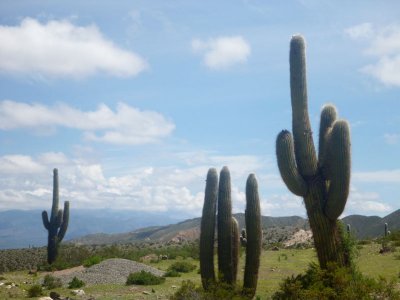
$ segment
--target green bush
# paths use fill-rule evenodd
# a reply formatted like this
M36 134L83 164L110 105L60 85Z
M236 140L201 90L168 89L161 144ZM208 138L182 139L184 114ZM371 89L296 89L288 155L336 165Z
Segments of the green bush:
M178 272L174 270L168 270L164 275L164 277L181 277L181 274Z
M80 288L84 286L85 286L85 285L84 281L83 281L79 279L75 276L68 284L68 288L71 289L76 288Z
M163 283L165 281L165 277L160 277L155 275L150 272L148 272L143 270L140 272L130 273L127 279L126 285L130 285L134 284L139 285L155 285Z
M54 289L60 287L62 287L62 283L60 278L55 277L49 274L46 274L43 280L42 286L47 289L49 290Z
M271 298L275 300L288 299L400 299L400 293L394 289L395 281L389 282L382 278L376 280L365 277L357 271L343 267L338 267L333 264L328 265L327 269L321 269L315 264L311 264L305 274L300 274L295 277L293 276L286 279L281 283L280 288Z
M89 267L99 263L104 260L103 259L103 258L98 255L93 255L95 256L92 256L88 258L83 261L83 266L85 267Z
M196 266L188 262L182 261L178 261L169 266L168 271L174 271L184 273L188 273L196 269Z
M28 296L29 298L38 297L42 295L43 294L43 290L41 285L37 284L32 286L28 289Z

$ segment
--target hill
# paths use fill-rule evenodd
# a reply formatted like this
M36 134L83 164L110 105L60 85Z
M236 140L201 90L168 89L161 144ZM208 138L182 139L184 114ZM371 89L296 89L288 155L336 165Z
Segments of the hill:
M371 216L353 215L345 217L341 220L346 224L350 224L352 232L360 239L373 238L384 235L384 224L388 222L389 230L400 230L400 209L382 218L377 216Z

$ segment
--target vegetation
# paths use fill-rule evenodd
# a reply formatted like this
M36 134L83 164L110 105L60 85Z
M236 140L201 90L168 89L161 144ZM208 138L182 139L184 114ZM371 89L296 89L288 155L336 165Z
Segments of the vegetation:
M292 276L284 280L279 289L271 298L275 300L288 299L379 299L400 299L400 293L394 289L395 281L387 281L386 279L380 278L377 280L363 276L360 272L344 267L338 267L337 265L329 263L325 269L321 269L317 264L311 264L304 274L300 274L296 276Z
M69 201L64 202L64 210L58 209L59 201L59 191L58 174L58 170L54 168L53 173L53 199L50 220L46 211L42 211L42 219L44 226L48 232L47 260L50 265L57 259L59 245L64 237L68 227L69 217Z
M343 211L349 194L350 172L351 163L350 152L350 136L348 123L343 120L337 120L336 108L331 105L324 106L321 113L319 137L319 146L318 159L316 154L308 112L305 47L305 41L301 35L292 36L290 47L290 78L292 113L293 118L292 123L293 135L285 129L279 133L276 143L276 150L278 165L282 179L292 193L303 197L313 235L319 261L321 268L327 268L329 262L333 262L340 266L350 266L349 256L343 247L343 235L338 226L337 220Z
M27 292L28 292L28 296L29 298L38 297L42 295L43 295L43 289L41 285L37 284L30 287Z
M170 266L167 271L173 271L183 273L187 273L192 271L197 268L196 267L196 266L188 262L182 261L178 261L170 265Z
M83 261L83 266L85 267L89 267L93 265L97 264L104 260L101 256L97 255L93 255L95 256L92 256L88 258Z
M84 281L83 281L79 279L75 276L74 276L72 280L68 283L68 287L69 289L80 288L84 286L85 286L85 285Z
M157 276L149 272L142 270L142 271L129 274L126 284L129 285L134 285L132 284L139 285L157 285L162 283L166 280L164 279L166 278Z
M62 283L60 279L60 278L55 277L49 274L46 274L43 280L42 286L47 289L49 290L57 288L62 287Z
M203 286L206 291L210 291L212 287L225 285L231 290L235 284L238 270L239 254L240 241L238 223L236 219L232 217L231 188L230 175L228 167L223 167L220 174L220 180L218 186L218 178L216 170L213 168L208 171L201 226L200 243L200 270ZM246 210L245 214L246 228L246 261L243 288L242 292L247 294L249 297L253 297L257 287L258 273L262 243L262 235L260 205L259 201L257 181L254 174L250 174L246 184ZM214 238L216 205L218 209L218 221L217 225L218 237L218 268L220 284L216 283L214 267Z

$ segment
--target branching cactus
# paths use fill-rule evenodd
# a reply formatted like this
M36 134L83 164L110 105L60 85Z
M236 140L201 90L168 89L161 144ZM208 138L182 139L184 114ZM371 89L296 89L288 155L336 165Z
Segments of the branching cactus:
M232 215L231 188L229 168L225 167L221 171L219 185L218 182L217 170L213 168L208 171L206 185L200 236L200 272L204 289L209 290L216 282L216 278L214 268L214 241L216 212L218 209L218 222L217 226L218 238L218 272L220 276L220 281L224 282L231 286L235 286L238 269L239 253L240 242L238 221ZM250 298L254 297L257 286L262 240L261 215L257 181L254 174L250 174L247 181L246 188L246 208L245 219L247 231L246 230L244 236L247 241L246 254L246 262L243 289L243 294ZM218 207L216 210L216 203Z
M290 48L290 78L292 113L292 125L293 135L285 129L278 135L276 143L276 151L279 170L282 178L290 191L299 196L303 197L313 235L319 261L321 267L326 268L328 262L334 262L341 266L346 266L350 265L349 257L344 246L342 233L337 220L343 211L346 203L349 191L351 159L350 154L350 134L348 122L338 119L335 107L331 105L324 106L321 113L319 136L319 147L318 158L314 146L308 111L305 47L305 42L302 36L297 35L292 37Z
M42 218L44 226L48 231L48 242L47 251L48 257L47 259L49 264L53 263L57 257L59 244L64 237L68 227L69 217L69 201L64 202L64 210L58 209L59 203L59 191L58 174L58 170L54 168L53 173L53 197L51 215L49 220L46 210L42 212Z

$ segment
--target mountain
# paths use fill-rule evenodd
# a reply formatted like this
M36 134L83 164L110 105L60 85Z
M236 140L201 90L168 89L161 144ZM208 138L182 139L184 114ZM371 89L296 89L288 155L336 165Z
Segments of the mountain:
M400 230L400 209L382 218L377 216L371 216L353 215L345 217L341 220L346 224L350 224L352 232L355 234L358 239L374 238L375 237L382 236L384 233L384 225L386 222L389 226L389 230Z
M103 234L105 233L87 235L77 239L72 240L71 243L83 245L100 244L128 243L147 240L164 242L186 240L192 240L198 238L200 233L200 226L201 218L194 218L170 225L164 226L153 226L151 227L138 229L131 232L115 234ZM263 228L275 228L270 232L274 232L278 227L282 235L283 230L288 236L300 229L307 229L309 228L307 220L298 216L282 217L276 217L262 216L262 220ZM244 218L244 214L240 213L233 216L238 220L239 228L243 228L245 223ZM274 233L271 237L273 238Z
M85 209L77 210L71 209L70 216L69 227L65 236L65 240L77 238L86 235L101 232L108 234L131 231L140 228L157 225L157 226L175 223L182 220L171 217L168 215L159 213L126 211L102 209L100 210L93 210ZM23 248L31 246L42 246L47 244L47 232L42 223L41 210L27 210L29 211L18 210L0 211L0 249Z

